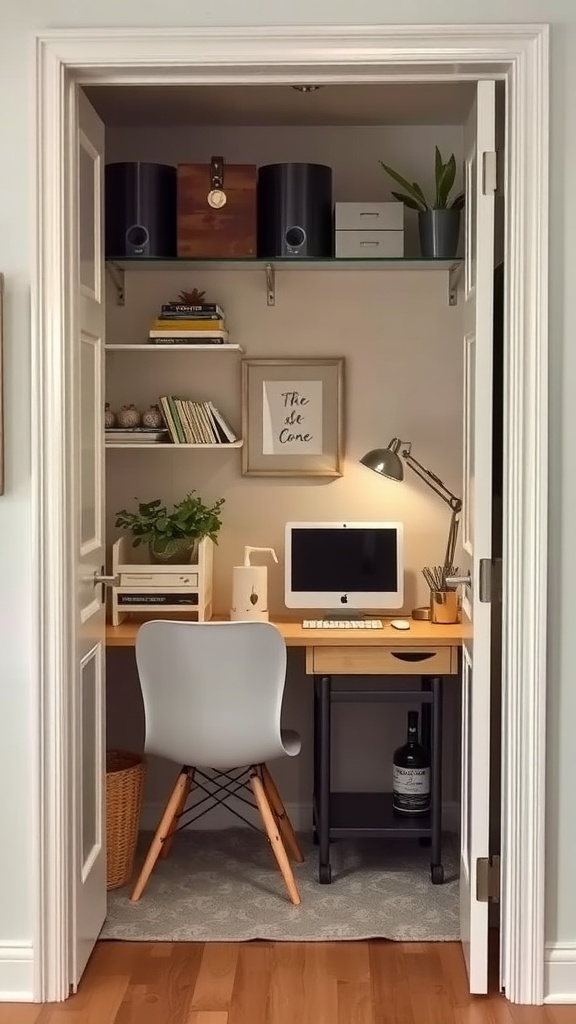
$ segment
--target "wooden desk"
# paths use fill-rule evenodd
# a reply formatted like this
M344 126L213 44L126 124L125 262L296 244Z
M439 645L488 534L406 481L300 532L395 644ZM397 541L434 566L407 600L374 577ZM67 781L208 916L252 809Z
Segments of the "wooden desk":
M358 837L427 839L431 842L431 875L433 883L441 883L444 877L441 856L442 699L443 677L459 672L459 651L466 633L464 624L439 625L426 621L411 620L410 630L395 630L386 619L382 629L303 629L299 621L285 619L274 622L284 637L288 647L306 648L306 673L314 678L314 830L319 848L319 881L325 884L331 882L330 841L337 838ZM426 817L399 819L393 814L391 793L335 793L331 791L331 704L341 702L420 702L422 709L421 739L432 753L431 792L431 812ZM418 676L418 689L408 686L363 690L359 684L350 689L332 688L333 675L350 676L404 676L407 683ZM133 647L141 622L126 621L117 626L107 626L106 641L108 647Z
M401 674L402 670L395 664L393 669L379 667L377 652L419 648L443 656L445 665L456 666L458 655L464 636L464 626L460 624L448 625L437 625L427 621L411 621L411 629L402 631L393 629L387 619L381 630L303 629L300 620L279 619L273 621L284 637L288 647L303 647L307 649L306 671L309 675L328 670L333 674L365 674L391 672ZM117 626L106 625L106 647L133 647L141 621L126 621ZM341 667L315 668L315 661L320 666L322 649L324 658L337 658L327 653L326 648L341 652ZM370 653L362 657L362 666L357 662L356 648ZM444 668L441 674L451 674L450 668ZM370 664L377 666L370 669Z

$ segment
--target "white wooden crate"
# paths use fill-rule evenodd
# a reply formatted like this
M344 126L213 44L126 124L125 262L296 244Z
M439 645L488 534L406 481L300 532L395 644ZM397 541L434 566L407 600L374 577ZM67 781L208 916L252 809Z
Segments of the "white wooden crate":
M112 550L112 573L120 579L118 585L112 587L111 602L112 625L118 625L131 612L176 612L189 614L199 621L208 621L212 615L213 569L213 556L214 544L210 538L204 538L199 544L195 561L187 564L160 564L142 560L138 562L129 560L137 557L141 559L147 552L145 547L134 549L127 537L121 537L114 544ZM120 595L139 594L152 597L158 593L179 595L197 601L193 604L169 603L154 604L148 601L136 604L124 605L119 601Z

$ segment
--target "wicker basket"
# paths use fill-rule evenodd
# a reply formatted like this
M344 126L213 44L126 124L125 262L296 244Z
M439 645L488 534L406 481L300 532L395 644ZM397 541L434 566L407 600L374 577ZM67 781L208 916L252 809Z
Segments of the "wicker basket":
M107 845L107 889L118 888L128 883L132 874L137 841L145 771L145 762L143 757L137 754L119 750L109 750L106 755L106 823Z

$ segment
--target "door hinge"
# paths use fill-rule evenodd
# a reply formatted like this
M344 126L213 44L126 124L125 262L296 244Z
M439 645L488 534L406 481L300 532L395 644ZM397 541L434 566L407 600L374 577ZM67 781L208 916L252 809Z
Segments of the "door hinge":
M499 903L500 899L500 858L497 854L493 856L484 858L478 858L476 864L476 898L478 902L489 903Z
M483 165L483 184L482 191L484 195L488 195L496 193L498 184L497 161L497 155L496 151L487 151L482 153Z
M490 603L492 599L492 560L487 558L479 559L479 600L484 603Z

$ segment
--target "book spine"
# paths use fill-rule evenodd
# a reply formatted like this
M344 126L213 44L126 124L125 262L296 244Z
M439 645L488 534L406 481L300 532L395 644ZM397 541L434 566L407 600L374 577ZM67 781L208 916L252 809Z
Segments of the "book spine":
M161 316L157 319L168 320L172 322L177 322L180 320L190 320L200 322L209 322L213 320L219 320L223 319L223 314L216 312L196 312L192 311L180 312L169 312L162 309Z
M170 400L168 396L161 396L159 400L164 418L167 425L172 443L178 444L179 442L178 432L175 420L174 421L172 408L170 404Z
M175 399L175 405L183 431L186 443L195 443L195 438L189 424L186 414L186 404L185 400Z
M231 443L235 442L237 439L235 434L227 422L212 402L209 403L212 412L227 437L228 441Z
M167 320L158 318L152 323L151 330L155 331L160 330L169 331L173 333L179 333L180 331L193 332L217 333L224 330L224 321L220 318L216 318L212 320L192 320L188 319L172 320Z
M217 303L188 304L182 303L166 303L161 305L161 314L170 313L174 314L189 313L215 313L223 316L223 309Z
M214 415L210 406L210 402L205 402L205 409L211 424L212 429L219 443L227 443L228 439Z
M150 332L149 341L156 344L188 345L199 345L206 344L211 345L226 344L226 338L218 335L213 335L208 333L200 335L196 332L188 336L184 334L180 335L173 332Z
M206 403L198 403L199 413L201 420L202 421L207 442L213 444L218 442L218 437L214 430L210 419L208 416L206 408Z

